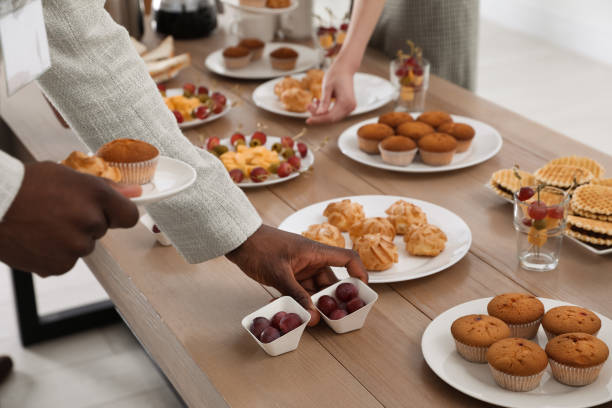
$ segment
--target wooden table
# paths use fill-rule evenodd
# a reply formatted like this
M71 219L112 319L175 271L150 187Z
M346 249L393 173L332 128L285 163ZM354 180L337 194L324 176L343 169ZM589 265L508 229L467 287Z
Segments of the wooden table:
M189 406L271 407L310 406L327 407L424 406L487 406L449 387L428 368L421 355L420 342L424 329L435 316L459 303L508 291L519 291L574 302L612 317L611 257L595 256L569 240L564 241L560 265L555 271L544 273L527 272L518 267L510 206L483 188L492 172L519 163L523 169L533 170L554 157L572 154L588 155L612 170L612 158L485 100L442 79L432 77L426 108L439 109L481 120L497 128L505 139L501 153L486 163L463 170L438 174L402 174L369 168L342 156L335 141L343 129L368 117L390 110L390 105L369 115L351 118L335 124L308 128L305 139L312 147L330 141L317 153L313 172L290 182L246 192L267 224L277 225L294 211L316 202L346 195L369 194L401 195L434 202L459 214L472 229L473 242L469 255L448 270L420 280L374 286L380 297L362 330L337 336L324 324L306 331L297 350L276 358L268 357L241 328L240 318L270 301L270 291L250 279L223 257L198 265L188 265L173 248L157 246L153 235L141 225L129 230L109 232L86 261L136 335ZM228 137L234 130L253 131L259 122L270 135L295 135L305 126L302 121L269 114L255 107L250 95L259 82L236 81L212 75L203 67L206 54L225 44L223 34L205 40L177 42L178 51L190 51L194 63L167 86L179 86L188 81L221 89L240 104L224 118L184 133L197 144L212 136ZM35 86L31 86L0 106L2 117L37 160L59 160L81 145L70 131L62 130ZM389 60L373 52L367 55L360 71L387 77ZM158 40L150 36L149 44Z

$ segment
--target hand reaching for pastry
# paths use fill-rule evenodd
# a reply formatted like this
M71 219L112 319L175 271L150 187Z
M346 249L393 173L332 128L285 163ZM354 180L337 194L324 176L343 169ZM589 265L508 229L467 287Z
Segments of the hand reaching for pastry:
M335 61L326 73L324 77L322 88L322 93L320 101L315 101L310 105L309 110L312 116L306 120L307 124L318 124L334 122L341 120L354 110L356 106L356 101L354 91L353 76L355 72L348 64L339 63ZM334 99L332 107L332 97Z
M127 228L135 225L138 220L138 209L127 197L139 196L141 192L140 186L119 186L109 181L93 176L79 173L62 165L49 162L26 164L24 176L20 190L0 223L0 261L18 269L36 273L43 277L62 274L70 270L78 259L92 252L95 246L95 241L105 235L108 228Z
M239 247L225 256L238 266L251 278L263 284L274 287L284 295L291 296L310 312L312 317L309 325L313 326L319 322L320 316L313 304L310 296L316 292L338 281L329 266L337 266L346 267L349 274L367 283L368 279L367 273L357 254L353 251L341 248L327 246L295 234L279 230L269 226L263 225Z

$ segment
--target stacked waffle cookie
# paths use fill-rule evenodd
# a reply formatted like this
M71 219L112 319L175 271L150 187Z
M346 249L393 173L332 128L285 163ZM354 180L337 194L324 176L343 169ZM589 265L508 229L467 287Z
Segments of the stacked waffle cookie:
M515 193L519 191L522 186L532 186L536 184L536 180L534 176L526 171L511 169L502 169L493 173L489 182L492 189L495 193L507 199L512 200ZM516 176L515 171L519 174L520 179Z
M612 187L600 184L589 184L579 187L574 192L570 204L570 210L574 215L569 216L567 220L567 228L566 233L571 236L584 242L603 247L612 247Z
M586 157L570 156L554 159L536 171L534 174L537 182L567 190L573 186L586 184L602 176L604 172L604 168L594 160Z

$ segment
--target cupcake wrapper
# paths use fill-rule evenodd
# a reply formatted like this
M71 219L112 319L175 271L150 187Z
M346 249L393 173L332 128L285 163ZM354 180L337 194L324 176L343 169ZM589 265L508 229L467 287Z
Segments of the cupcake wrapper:
M489 364L489 368L496 383L502 388L516 392L525 392L530 391L538 387L545 370L543 370L539 373L528 376L518 376L505 373L496 369Z
M478 363L486 363L486 353L489 347L470 346L455 340L456 348L459 354L465 359L471 362Z
M547 340L551 340L552 338L556 337L561 334L557 334L556 334L549 331L543 327L546 335L547 336ZM592 335L596 337L598 336L599 330L594 333L590 334ZM560 333L562 334L564 333ZM591 333L587 333L589 334Z
M157 165L159 156L147 161L131 163L125 163L109 162L108 164L112 167L118 168L121 173L121 184L138 184L140 185L149 183L153 178Z
M530 339L534 338L537 334L540 324L542 317L532 322L524 324L508 324L511 332L511 337L517 337L521 338Z
M412 163L415 157L417 150L416 148L406 151L392 151L384 149L379 144L379 148L382 160L390 164L401 166L406 166Z
M602 368L604 363L598 365L593 367L581 368L577 368L562 364L551 359L549 361L554 378L561 383L572 386L582 386L590 384L596 381Z

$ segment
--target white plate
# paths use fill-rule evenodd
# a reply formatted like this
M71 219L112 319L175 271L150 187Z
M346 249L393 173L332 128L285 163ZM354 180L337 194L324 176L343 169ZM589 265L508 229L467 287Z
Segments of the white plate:
M414 163L407 166L397 166L383 162L380 155L370 155L360 150L358 146L357 131L361 126L379 121L377 117L369 119L351 126L342 133L338 140L338 145L343 154L356 161L372 167L401 172L416 173L425 173L440 172L460 169L476 165L490 159L498 153L502 146L502 137L496 129L478 120L456 115L451 115L454 121L468 124L474 128L476 133L469 150L463 153L455 154L451 164L443 166L430 166L423 163L417 153ZM420 113L410 113L416 118Z
M231 109L232 102L226 95L226 104L223 111L219 114L215 114L211 113L207 118L202 120L197 118L195 118L189 121L185 121L181 123L178 123L179 128L183 129L201 125L215 120L220 118L226 115ZM182 88L172 88L166 90L166 96L170 97L184 94Z
M487 305L491 298L483 298L458 305L442 313L430 323L423 334L421 343L423 355L430 368L443 380L456 389L479 400L506 407L535 408L560 407L577 408L594 406L612 400L612 363L608 361L604 366L596 383L582 387L570 387L555 381L548 366L539 387L529 392L512 392L501 388L494 382L487 364L470 363L462 358L456 351L454 340L450 332L451 325L455 319L468 314L487 314ZM603 325L597 337L612 346L612 321L598 313ZM569 305L569 303L550 299L540 298L547 310L555 306ZM540 327L537 338L539 345L544 349L547 342L543 329Z
M269 14L267 15L283 14L293 10L298 7L298 0L291 0L290 6L283 8L254 7L240 5L239 0L223 0L221 1L231 7L241 10L253 13L260 14Z
M452 212L444 208L428 202L399 196L373 195L363 195L361 196L343 197L317 203L299 210L287 218L280 224L279 229L300 234L308 229L309 225L327 222L327 218L323 216L323 212L329 203L349 199L363 205L366 217L387 217L385 210L398 200L404 200L420 207L426 214L429 223L439 227L446 234L448 239L445 250L435 258L409 256L406 251L403 236L396 236L394 243L398 248L399 262L389 269L381 272L369 272L369 283L397 282L421 278L441 271L448 268L463 258L470 248L472 238L470 229L462 219ZM334 273L340 279L345 279L349 275L344 268L333 267ZM343 233L347 248L352 248L352 243L347 232Z
M351 112L349 116L359 115L379 108L395 99L397 91L389 81L383 78L377 76L364 73L356 73L354 77L354 87L357 104L356 108ZM287 111L274 92L274 86L283 78L278 78L273 80L266 82L255 89L252 96L254 103L259 107L270 112L285 116L300 118L307 118L311 116L309 112L300 113ZM294 76L298 79L304 78L305 74Z
M317 65L319 61L319 55L316 49L296 44L275 42L266 44L262 56L258 61L252 62L244 68L230 70L225 67L222 54L223 49L220 49L208 55L205 61L206 67L211 71L217 74L233 78L244 79L266 79L295 74L311 68ZM276 49L283 47L290 47L299 53L295 69L286 71L273 69L270 62L269 54Z
M196 181L196 174L195 169L188 164L182 161L164 156L160 156L152 182L142 186L143 191L142 196L130 199L137 205L146 205L161 201L179 193L191 186Z

